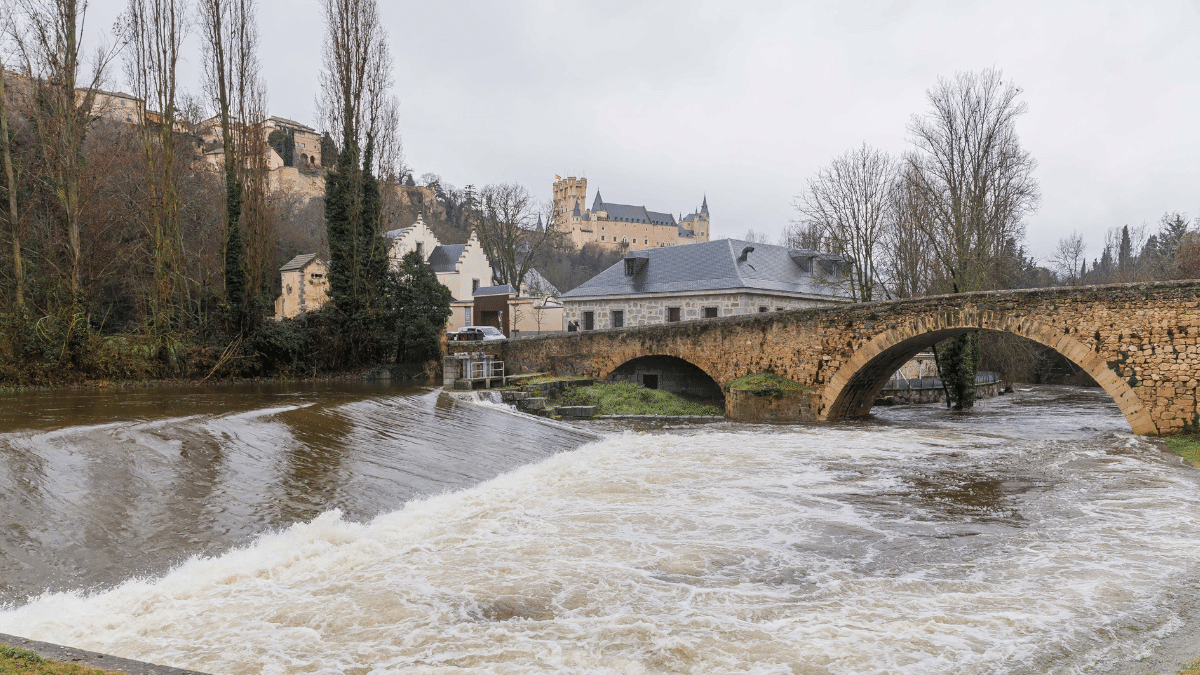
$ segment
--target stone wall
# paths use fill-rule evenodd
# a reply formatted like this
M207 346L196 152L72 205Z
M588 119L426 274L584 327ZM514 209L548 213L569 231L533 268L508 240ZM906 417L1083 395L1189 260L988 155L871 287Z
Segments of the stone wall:
M620 329L579 332L489 345L515 373L547 371L606 379L621 364L646 354L676 356L697 366L722 386L747 373L772 372L822 392L818 419L834 419L867 414L887 379L912 356L947 338L977 330L1009 332L1051 347L1079 366L1110 394L1137 434L1173 434L1200 426L1197 389L1200 384L1200 281L1190 281L976 293L746 315Z
M694 293L667 296L657 295L630 296L599 300L578 300L564 299L564 320L576 322L581 328L585 325L583 314L589 311L594 312L594 330L612 329L613 311L622 311L624 315L624 327L642 326L667 323L668 308L679 307L681 321L702 320L704 308L716 307L719 317L723 317L756 313L763 307L769 312L808 308L832 304L827 301L778 295L747 293Z

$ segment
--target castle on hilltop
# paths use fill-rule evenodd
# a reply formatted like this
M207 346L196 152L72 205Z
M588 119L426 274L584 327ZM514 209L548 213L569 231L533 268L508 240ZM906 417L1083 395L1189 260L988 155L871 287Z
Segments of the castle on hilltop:
M677 220L672 214L650 211L644 206L636 206L604 202L598 190L590 209L586 209L587 178L562 178L557 175L553 187L554 209L559 230L568 233L577 249L589 243L596 243L606 248L615 249L625 246L629 251L709 241L710 219L706 198L698 210Z

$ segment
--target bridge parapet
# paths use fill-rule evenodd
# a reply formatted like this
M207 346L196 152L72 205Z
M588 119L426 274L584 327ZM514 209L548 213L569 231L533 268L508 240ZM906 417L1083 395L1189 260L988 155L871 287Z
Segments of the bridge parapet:
M1016 334L1055 349L1089 373L1115 400L1136 433L1155 435L1200 429L1197 389L1200 372L1200 281L1172 282L971 293L749 315L530 338L483 345L479 348L506 362L510 373L545 372L607 379L619 366L639 357L670 355L699 367L721 387L746 374L772 372L821 393L821 403L814 415L821 420L866 414L889 376L914 354L938 342L966 332L984 330Z

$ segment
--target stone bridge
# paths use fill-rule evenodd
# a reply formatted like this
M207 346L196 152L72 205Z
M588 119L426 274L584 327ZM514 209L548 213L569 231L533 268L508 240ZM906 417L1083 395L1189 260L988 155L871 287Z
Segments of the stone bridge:
M1187 281L976 293L872 303L576 333L484 344L484 349L505 361L510 373L551 372L558 375L585 375L601 379L630 379L639 364L675 363L724 390L737 378L752 373L771 372L802 385L786 404L800 410L793 418L826 420L867 415L886 381L907 360L938 342L974 330L1012 333L1054 349L1085 371L1113 398L1137 435L1163 435L1200 429L1200 408L1197 403L1200 324L1200 281ZM736 419L754 419L756 414L741 412L735 396L725 394L726 413Z

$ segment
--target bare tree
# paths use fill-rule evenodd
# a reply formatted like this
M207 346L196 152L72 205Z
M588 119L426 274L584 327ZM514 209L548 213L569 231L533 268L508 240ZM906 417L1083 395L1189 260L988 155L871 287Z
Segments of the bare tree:
M327 28L322 51L322 69L319 79L321 92L317 103L318 113L327 132L341 134L343 151L348 148L365 148L370 136L379 144L381 131L394 119L398 120L398 104L393 104L389 91L393 81L391 73L392 60L385 30L381 24L376 0L321 0Z
M253 160L254 153L265 154L260 124L265 113L265 88L259 74L260 67L257 55L258 35L254 0L199 0L199 19L204 57L205 91L215 109L221 128L225 182L225 221L222 252L226 301L239 328L246 318L247 298L256 291L256 284L247 284L242 225L242 215L245 196L247 164L251 164L252 173L264 170L262 158Z
M893 294L900 298L919 297L933 292L935 283L935 263L927 236L932 227L932 210L922 197L922 192L912 174L914 170L909 162L903 162L891 192L887 226L883 241L883 272Z
M1068 285L1079 285L1082 274L1082 269L1081 265L1086 264L1086 246L1081 235L1073 230L1069 236L1060 239L1054 252L1051 256L1050 261L1060 275L1060 279Z
M81 233L86 196L81 187L84 160L83 145L93 116L96 94L106 75L109 63L117 49L98 49L81 91L76 91L86 68L82 57L82 43L86 14L86 2L82 0L13 0L5 9L10 11L10 37L23 75L30 78L37 104L31 108L31 116L35 124L40 154L45 165L43 178L51 189L59 210L66 244L68 286L73 302L81 301L83 288Z
M178 122L187 133L197 135L200 131L201 124L207 116L207 104L202 96L190 93L182 93L178 98L178 103L176 107L176 114Z
M753 229L749 229L743 238L746 241L753 243L758 243L769 244L771 240L765 232L759 232Z
M9 225L12 244L14 291L15 306L19 308L24 305L24 283L20 224L17 205L17 192L18 188L9 139L8 114L5 91L5 68L0 61L0 151L2 155L6 181L5 186L7 207L6 219Z
M538 205L524 185L510 184L485 185L481 193L483 207L479 230L480 240L493 268L493 281L498 284L509 284L520 294L525 279L535 260L554 236L556 221L553 205ZM537 224L539 217L544 221L539 231Z
M853 259L852 283L848 286L854 300L868 302L873 299L875 286L879 276L876 263L884 236L895 163L885 152L869 147L864 143L860 148L846 152L818 171L817 175L809 180L807 188L795 202L801 221L821 233L833 252Z
M933 215L926 223L928 240L936 259L949 277L954 291L982 290L996 284L1000 264L1011 243L1024 238L1024 220L1039 204L1040 192L1033 174L1037 162L1021 147L1015 126L1016 119L1028 109L1018 98L1022 89L1002 80L1000 71L989 69L979 73L958 73L954 79L941 78L926 94L932 110L922 116L914 115L907 126L916 151L906 156L915 188Z
M781 245L789 248L816 251L824 251L828 247L825 235L822 229L811 223L803 221L797 221L791 223L785 230L780 240Z
M138 97L148 105L152 103L158 108L158 113L146 109L142 119L143 147L147 176L148 203L146 225L152 247L154 287L150 300L152 322L155 333L161 337L175 328L179 319L178 306L187 291L179 273L184 268L180 222L179 188L175 175L175 110L177 85L176 76L181 44L185 36L186 14L182 0L129 0L124 26L126 75Z

